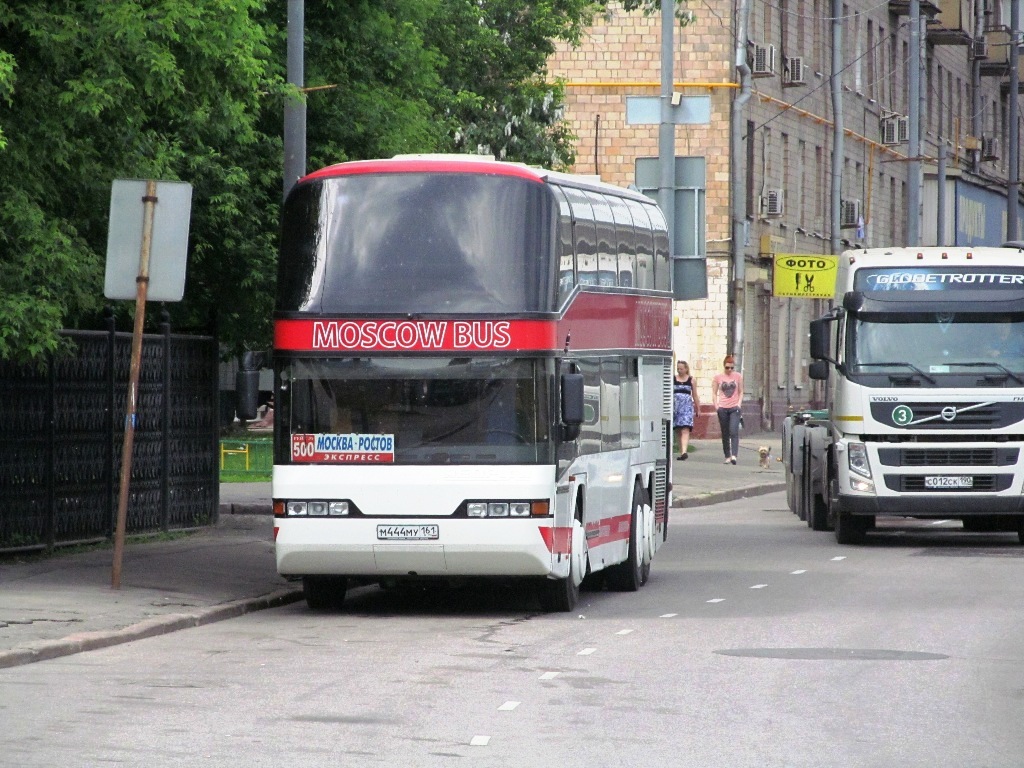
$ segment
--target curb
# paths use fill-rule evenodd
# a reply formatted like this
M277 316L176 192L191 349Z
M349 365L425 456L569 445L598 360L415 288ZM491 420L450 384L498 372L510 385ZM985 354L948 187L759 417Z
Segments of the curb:
M280 590L263 596L233 601L187 614L174 614L142 621L121 629L79 633L55 640L43 641L7 651L0 651L0 669L8 668L114 646L185 629L205 625L257 611L297 602L303 598L302 588Z
M762 484L709 493L697 496L688 496L674 499L671 508L691 508L722 503L739 499L753 497L786 490L785 482L780 483Z

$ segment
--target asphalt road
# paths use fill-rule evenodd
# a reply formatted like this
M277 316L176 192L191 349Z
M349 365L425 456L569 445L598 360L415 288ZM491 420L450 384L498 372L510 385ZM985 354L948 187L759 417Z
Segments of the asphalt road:
M299 603L124 645L0 671L0 765L30 766L119 764L173 767L202 761L208 766L433 766L469 763L475 766L741 766L1018 767L1024 764L1024 551L1013 534L966 535L946 526L915 524L886 528L863 547L839 547L830 534L811 532L786 509L783 493L674 513L668 542L658 554L649 583L639 593L587 592L574 614L542 615L529 591L511 585L476 584L436 591L355 590L341 612L315 614Z

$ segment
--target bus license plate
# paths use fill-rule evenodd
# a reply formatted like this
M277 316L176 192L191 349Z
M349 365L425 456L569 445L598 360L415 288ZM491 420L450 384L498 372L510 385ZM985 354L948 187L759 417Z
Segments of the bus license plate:
M925 488L941 489L952 488L973 488L973 476L925 476Z
M377 525L377 540L435 540L439 538L439 526L435 524L424 524L420 525Z

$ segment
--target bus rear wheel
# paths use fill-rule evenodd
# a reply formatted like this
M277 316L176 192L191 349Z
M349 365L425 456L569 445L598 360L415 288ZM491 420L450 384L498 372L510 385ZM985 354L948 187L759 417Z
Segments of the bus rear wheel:
M607 583L610 588L620 591L636 591L648 581L650 570L650 562L645 562L642 549L643 539L640 527L643 520L643 509L647 502L647 495L639 486L635 486L633 493L628 556L625 561L608 569Z
M340 607L344 601L347 589L347 581L345 577L331 576L304 576L302 580L305 599L310 610L323 610Z

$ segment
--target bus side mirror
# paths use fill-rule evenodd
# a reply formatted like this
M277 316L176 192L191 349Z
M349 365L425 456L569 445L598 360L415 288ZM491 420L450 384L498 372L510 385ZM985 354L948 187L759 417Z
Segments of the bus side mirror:
M255 419L257 414L259 394L260 361L256 353L248 350L239 357L239 369L236 375L236 410L239 419L245 421Z
M579 373L564 373L561 377L561 419L563 426L563 438L568 441L575 440L579 435L581 426L584 420L584 376Z
M247 371L239 370L236 375L236 409L239 419L244 421L255 419L257 414L259 391L259 371Z
M808 375L811 380L827 380L829 375L829 367L827 362L820 360L812 361L808 368Z

